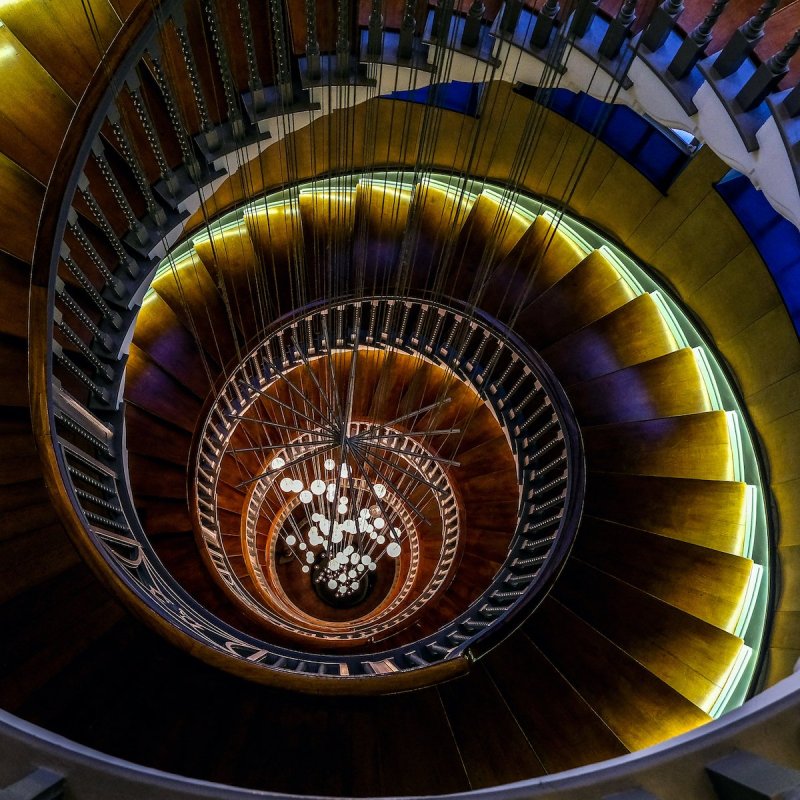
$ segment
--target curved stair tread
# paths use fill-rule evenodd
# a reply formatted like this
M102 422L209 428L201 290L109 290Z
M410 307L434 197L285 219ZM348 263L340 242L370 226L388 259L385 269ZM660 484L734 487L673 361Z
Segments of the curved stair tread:
M184 326L198 343L198 347L212 360L223 367L238 354L238 334L232 325L216 286L201 260L192 253L182 260L175 270L168 270L156 276L150 286L169 306Z
M452 280L457 284L472 287L477 278L481 284L493 270L497 264L506 258L528 229L529 223L513 212L513 207L501 203L484 192L480 194L472 206L454 242L450 271Z
M266 272L261 261L262 254L257 253L246 226L241 224L234 230L213 231L211 238L199 238L194 240L194 251L206 268L231 315L243 342L253 341L273 317L269 305L273 289L264 280Z
M48 180L70 120L76 106L44 68L17 39L8 23L4 22L0 30L0 46L4 52L3 68L0 72L0 95L3 99L3 124L0 128L0 151L45 185ZM50 15L43 10L42 15Z
M485 788L547 774L544 767L504 699L502 690L492 679L482 664L478 663L466 675L443 684L438 689L448 721L463 761L472 789Z
M746 531L746 484L738 482L632 475L594 471L586 489L584 513L590 516L633 527L663 536L737 555L743 553Z
M725 631L731 632L735 629L745 598L754 562L747 558L680 541L615 523L585 517L573 550L574 555L593 566Z
M536 644L630 750L638 750L697 727L709 721L710 717L636 661L590 625L553 598L548 596L524 628Z
M131 344L127 363L125 395L127 402L135 404L147 411L188 432L193 433L201 408L201 404L197 397L162 369L134 344Z
M515 637L488 654L482 662L490 676L501 692L504 700L543 766L548 773L575 768L585 764L625 755L629 750L601 717L565 676L524 633L518 633Z
M610 261L597 249L587 256L569 272L525 307L514 322L514 329L534 348L541 349L611 313L633 299L637 295Z
M386 293L398 264L412 202L412 192L404 188L397 188L388 183L361 180L356 190L352 244L352 256L355 274L363 273L364 292L368 294L379 294Z
M5 653L10 657L0 659L0 704L11 713L17 713L42 686L64 669L94 641L125 617L125 612L101 586L86 564L79 560L64 563L62 570L36 585L19 592L0 606L0 628L3 632Z
M469 214L473 200L454 192L447 192L442 188L424 182L416 184L404 242L405 271L408 275L407 284L416 289L428 288L433 275L437 272L436 268L447 263L451 237L460 230Z
M129 402L125 408L126 442L129 453L136 453L155 457L182 466L188 464L191 445L191 436L185 429L173 425L165 421L159 416Z
M660 356L678 349L674 338L651 297L645 293L610 314L543 349L540 353L565 387L613 372Z
M708 714L725 684L743 644L742 639L713 626L575 558L571 560L559 578L553 593L559 601L658 677Z
M584 427L582 431L588 472L612 470L627 474L715 480L734 480L734 458L726 411L712 411L702 413L648 420Z
M165 372L200 399L204 399L210 390L208 371L213 375L217 374L218 369L215 363L199 352L195 339L183 326L168 304L158 294L153 293L146 298L143 311L139 314L133 340L134 344Z
M40 0L25 5L9 4L3 8L3 21L23 46L62 87L75 102L80 99L99 63L98 41L105 51L121 26L120 19L108 0L100 0L92 4L90 25L87 21L85 5L79 0L66 0L55 5Z
M659 357L571 386L568 393L571 404L580 423L587 426L640 421L706 412L711 410L709 395L693 351L689 348L683 348Z
M539 215L503 261L499 263L488 278L480 305L503 320L507 319L524 304L530 303L562 278L586 257L587 253L561 230L558 224L544 215Z

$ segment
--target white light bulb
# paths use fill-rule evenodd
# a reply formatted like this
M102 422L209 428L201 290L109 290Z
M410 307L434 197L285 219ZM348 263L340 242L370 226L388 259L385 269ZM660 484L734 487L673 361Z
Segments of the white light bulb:
M286 463L284 459L280 457L275 457L271 462L269 467L273 470L277 470L283 467Z
M386 548L386 552L390 557L395 558L399 556L401 552L401 547L399 543L395 542L391 542Z
M307 548L307 547L306 543L301 541L299 544L299 549L302 550L306 550Z
M333 590L337 588L337 581L333 579L329 579L327 583L329 589Z
M374 527L379 530L385 527L386 524L384 519L381 517L379 517L374 520Z
M373 487L374 494L378 499L382 499L386 494L387 491L385 486L382 484L375 484Z
M325 492L326 488L325 482L319 479L316 479L311 482L310 487L311 492L315 495L318 496L322 495Z
M353 590L357 589L359 585L358 581L354 581L351 583L351 587Z
M348 478L349 476L349 468L346 464L342 464L340 471L340 477L343 478Z
M313 495L308 489L301 491L299 496L300 500L303 504L307 504L311 503L313 499Z
M301 480L295 480L292 482L292 486L291 490L296 493L302 492L303 488L303 484Z
M292 546L296 544L297 540L295 536L291 534L287 536L285 541L287 545Z
M375 571L376 569L376 563L374 562L372 562L368 564L368 569L371 571Z
M315 555L311 552L307 552L306 555L306 562L309 564L313 564L315 559Z
M326 459L324 462L323 467L324 465L325 470L330 471L334 470L336 465L334 460L332 459Z
M281 480L279 485L281 490L287 493L292 491L293 485L293 479L286 477Z
M360 557L358 553L352 553L350 557L350 561L353 565L358 564L361 559L361 555Z
M364 554L361 558L362 563L363 563L369 566L372 562L372 558L368 554Z
M302 568L302 572L307 573L311 572L310 571L310 567L307 565L303 565Z
M378 544L384 544L386 540L385 536L376 534Z

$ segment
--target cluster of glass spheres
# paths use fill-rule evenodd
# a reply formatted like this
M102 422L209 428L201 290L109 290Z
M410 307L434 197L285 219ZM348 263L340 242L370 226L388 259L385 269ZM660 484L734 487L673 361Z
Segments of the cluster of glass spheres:
M400 541L403 531L387 519L391 510L386 500L387 490L384 485L353 481L350 467L327 458L323 463L324 475L314 475L307 486L302 479L285 475L278 484L283 494L296 496L306 511L305 518L299 523L292 517L287 520L291 529L284 537L285 544L290 547L302 564L302 571L308 574L316 564L314 580L323 583L334 596L345 598L360 590L365 577L377 569L377 562L383 554L396 559L402 551ZM270 468L277 471L286 465L285 460L279 457L272 460Z

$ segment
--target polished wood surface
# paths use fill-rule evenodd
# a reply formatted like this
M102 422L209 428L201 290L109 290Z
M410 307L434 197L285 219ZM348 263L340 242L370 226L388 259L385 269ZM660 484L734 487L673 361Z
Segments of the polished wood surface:
M738 618L753 565L749 559L678 541L630 527L586 517L574 551L578 558L690 614L726 631L732 631ZM683 578L690 573L693 577L691 583Z

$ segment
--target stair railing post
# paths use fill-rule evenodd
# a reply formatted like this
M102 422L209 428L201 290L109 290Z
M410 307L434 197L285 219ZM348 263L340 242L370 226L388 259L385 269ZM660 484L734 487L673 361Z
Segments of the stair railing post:
M736 102L743 111L751 111L763 102L770 93L776 89L780 81L789 71L789 61L797 52L800 47L800 29L798 29L784 47L760 65L736 96Z
M596 15L600 0L578 0L577 6L573 15L570 30L570 35L574 38L581 38L587 34Z
M384 20L382 12L382 5L381 0L372 0L368 26L367 54L373 56L380 56L383 49L383 28Z
M611 22L598 48L598 54L610 60L616 58L619 54L631 27L636 18L635 10L637 0L625 0L616 17Z
M735 73L752 52L759 40L763 37L765 24L778 5L779 0L765 0L757 12L736 30L714 61L713 66L714 72L721 77L725 77Z
M414 0L406 0L404 7L404 11L400 29L398 49L398 57L404 59L411 59L413 54L413 46L416 27L415 8L415 4Z
M556 18L560 10L560 6L557 0L546 0L537 17L531 37L530 42L531 47L540 49L546 47L549 42L555 24Z
M466 18L462 35L461 45L466 48L473 48L478 46L479 42L483 19L485 12L485 6L482 0L473 0Z
M321 77L321 56L317 31L317 15L316 0L305 0L306 36L306 48L305 52L306 60L306 69L307 77L311 80L319 80Z
M664 0L654 11L647 27L642 35L641 43L644 48L651 52L658 50L666 41L669 34L673 29L684 8L683 0Z
M715 0L709 12L699 25L695 27L683 41L668 67L668 71L674 78L679 80L687 77L692 70L704 55L707 47L712 38L712 30L714 25L719 18L727 4L728 0Z
M523 5L521 0L506 0L499 27L501 32L508 34L513 35L520 17Z

